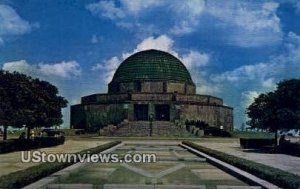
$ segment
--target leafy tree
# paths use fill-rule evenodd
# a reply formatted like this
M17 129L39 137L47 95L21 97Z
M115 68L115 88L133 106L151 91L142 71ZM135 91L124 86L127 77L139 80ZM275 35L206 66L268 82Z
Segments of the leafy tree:
M292 79L288 80L285 80L278 83L276 90L271 92L260 94L254 101L247 109L246 113L250 119L247 123L249 125L253 128L267 129L268 130L275 133L275 148L277 145L277 131L280 129L300 129L300 79Z
M8 78L4 77L5 72L4 72L0 70L0 125L3 125L3 139L6 140L7 138L7 128L10 122L11 119L12 121L12 117L13 111L10 102L8 91L4 89L8 87L7 82Z
M58 91L56 87L46 81L42 81L38 79L34 79L28 76L16 72L12 73L0 70L0 117L0 125L4 125L4 131L9 126L17 127L21 127L26 126L27 130L27 137L29 138L31 129L37 127L49 127L55 125L60 125L62 122L62 117L61 108L66 107L67 101L62 97L58 95ZM6 134L4 134L4 139L6 139Z

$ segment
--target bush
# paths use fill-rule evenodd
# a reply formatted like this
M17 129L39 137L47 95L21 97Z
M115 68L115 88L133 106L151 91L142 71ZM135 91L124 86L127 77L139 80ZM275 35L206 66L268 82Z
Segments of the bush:
M14 139L5 141L0 143L0 153L6 153L16 151L21 151L39 148L54 146L62 144L64 144L65 138L66 137L63 136L59 137L37 137L33 139Z
M0 141L0 153L5 153L9 152L17 150L16 149L15 140L11 139L10 140Z
M278 152L281 153L287 154L300 157L300 143L293 143L289 142L285 142L281 144L278 147Z
M195 120L197 121L193 120L186 120L185 123L187 125L191 125L192 127L192 125L196 127L197 128L201 129L205 129L205 128L209 127L209 124L205 122L200 120Z
M0 188L21 188L36 181L40 179L56 172L75 163L76 162L72 162L64 163L55 162L53 163L42 163L36 166L33 166L26 169L11 173L7 175L0 177ZM94 148L88 149L77 153L80 154L84 154L86 153L95 154L110 148L122 142L118 141L115 141L102 145L98 146Z
M242 148L251 149L259 149L264 147L273 145L274 143L274 139L262 138L240 138L240 145Z
M223 137L231 137L231 134L228 132L224 130L218 129L220 128L213 127L209 127L205 129L204 130L204 135L218 136Z
M186 130L190 132L191 128L192 125L186 125Z
M256 176L260 178L268 181L275 184L280 187L285 188L294 189L298 189L300 186L300 176L275 168L271 167L258 163L231 155L204 147L187 141L183 141L183 145L184 144L191 147L203 152L207 154L239 168Z

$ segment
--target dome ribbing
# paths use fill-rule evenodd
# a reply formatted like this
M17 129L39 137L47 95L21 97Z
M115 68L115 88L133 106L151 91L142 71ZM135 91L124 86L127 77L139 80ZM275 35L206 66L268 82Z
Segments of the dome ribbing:
M181 61L169 53L157 50L145 50L147 51L142 51L132 55L122 62L118 69L116 71L113 78L112 83L127 82L142 80L145 81L160 81L164 80L175 81L179 81L193 84L190 74L186 68Z

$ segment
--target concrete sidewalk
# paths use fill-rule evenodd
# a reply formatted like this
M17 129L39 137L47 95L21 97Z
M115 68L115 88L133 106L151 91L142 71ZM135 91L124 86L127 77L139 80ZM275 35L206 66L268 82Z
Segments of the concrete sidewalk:
M242 158L250 160L276 168L292 173L296 174L300 176L300 158L298 157L282 154L275 154L259 153L247 151L242 151L244 150L240 148L240 144L238 142L228 143L220 143L211 141L209 142L195 142L198 144L205 147L209 148L226 153L232 155Z
M109 142L109 140L105 141L83 140L77 140L77 142L74 138L74 140L66 140L64 144L56 146L44 148L34 149L30 151L40 151L44 152L48 154L53 153L73 153L78 152L82 150L95 147L103 144ZM39 164L41 163L32 163L34 162L25 163L21 162L21 151L16 151L18 152L13 152L2 154L0 154L0 170L4 170L0 172L0 176L1 176L14 172L28 168Z

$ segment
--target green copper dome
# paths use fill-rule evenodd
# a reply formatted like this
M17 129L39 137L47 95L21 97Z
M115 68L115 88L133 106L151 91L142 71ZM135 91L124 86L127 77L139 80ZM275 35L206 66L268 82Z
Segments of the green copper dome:
M112 83L127 82L142 80L153 81L169 80L172 81L180 81L189 83L193 84L190 74L186 68L181 61L169 53L157 50L147 50L136 53L124 60L116 71L113 78Z

